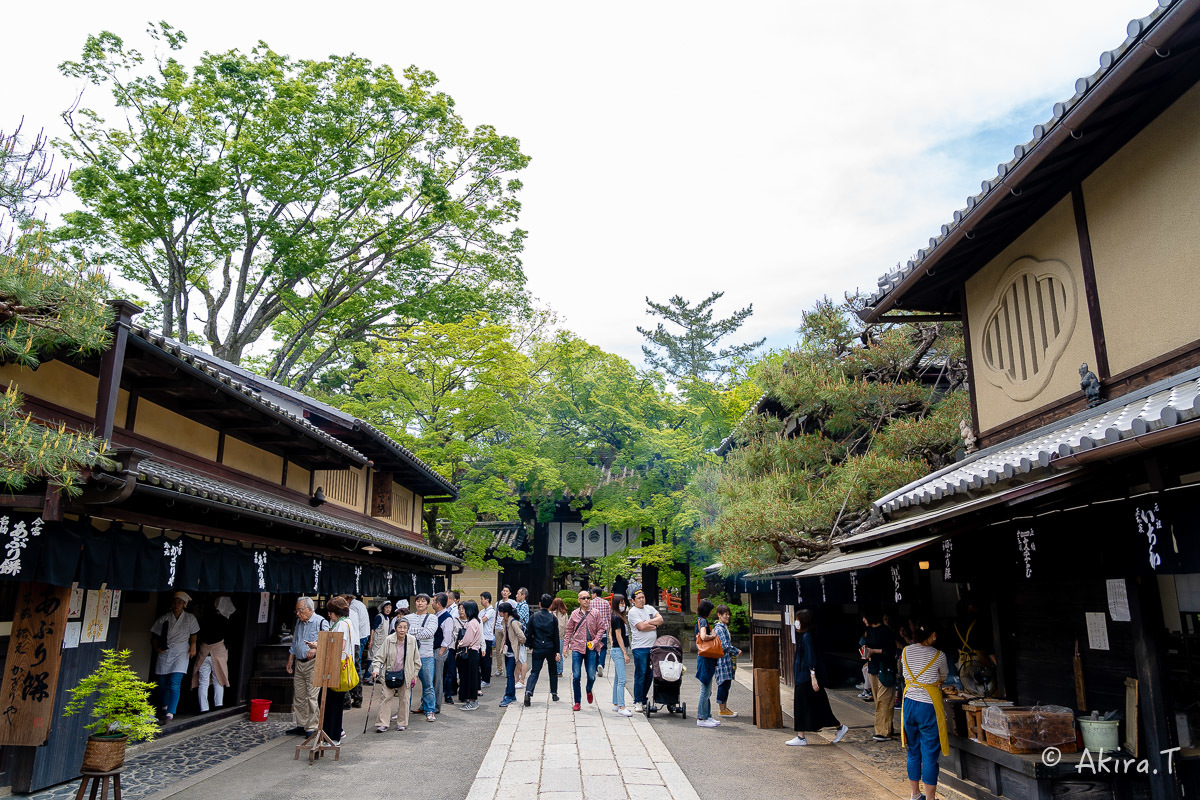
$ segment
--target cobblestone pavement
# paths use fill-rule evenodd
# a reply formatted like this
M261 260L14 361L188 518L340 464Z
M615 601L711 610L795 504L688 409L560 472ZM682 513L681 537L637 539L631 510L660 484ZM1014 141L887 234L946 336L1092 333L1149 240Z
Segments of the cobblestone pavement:
M509 706L494 736L470 790L467 800L584 800L700 800L693 787L644 715L624 717L611 712L612 687L607 677L597 678L594 689L596 704L584 703L580 712L572 712L569 677L559 687L562 700L554 703L543 688L528 709L519 703Z
M139 800L154 794L173 784L282 735L291 725L282 721L255 723L243 719L232 721L225 726L181 738L163 746L130 755L126 760L125 769L121 777L122 796L124 800ZM35 800L66 800L74 797L78 789L78 779L26 796Z

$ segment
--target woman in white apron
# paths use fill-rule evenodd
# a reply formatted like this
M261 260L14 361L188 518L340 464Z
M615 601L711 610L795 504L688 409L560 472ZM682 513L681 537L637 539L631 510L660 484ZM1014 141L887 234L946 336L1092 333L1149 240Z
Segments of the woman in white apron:
M151 627L154 648L157 653L156 673L165 720L172 720L177 710L182 680L187 671L189 660L196 654L196 640L200 627L195 617L185 609L191 598L186 592L176 591L173 597L171 610L159 617Z

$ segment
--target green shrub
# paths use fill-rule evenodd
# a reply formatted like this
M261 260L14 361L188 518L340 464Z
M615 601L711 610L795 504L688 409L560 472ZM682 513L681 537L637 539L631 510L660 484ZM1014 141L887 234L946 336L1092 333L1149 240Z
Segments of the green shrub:
M566 589L558 592L556 596L564 601L568 611L571 612L579 607L578 595L578 591L573 589Z
M72 698L64 710L64 717L85 711L91 699L90 713L94 721L84 727L97 736L113 736L126 735L131 742L152 740L159 731L154 709L148 702L154 684L141 681L128 665L130 650L102 650L103 658L94 672L86 677L75 687L68 690Z

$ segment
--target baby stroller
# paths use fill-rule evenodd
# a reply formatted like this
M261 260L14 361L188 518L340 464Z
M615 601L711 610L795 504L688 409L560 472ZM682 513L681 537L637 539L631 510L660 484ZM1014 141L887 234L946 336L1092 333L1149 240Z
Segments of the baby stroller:
M669 714L678 713L686 719L686 704L680 701L680 692L684 670L682 659L682 646L679 640L672 636L660 636L655 641L650 653L650 659L653 676L653 703L649 702L644 705L644 712L647 718L660 710L659 706L664 706Z

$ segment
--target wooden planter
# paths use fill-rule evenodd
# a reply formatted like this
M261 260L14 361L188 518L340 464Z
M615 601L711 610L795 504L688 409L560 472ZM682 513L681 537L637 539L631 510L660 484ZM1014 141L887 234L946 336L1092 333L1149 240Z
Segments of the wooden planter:
M85 771L100 772L109 772L123 765L127 741L127 737L123 735L118 737L106 737L90 736L87 741L81 769Z

